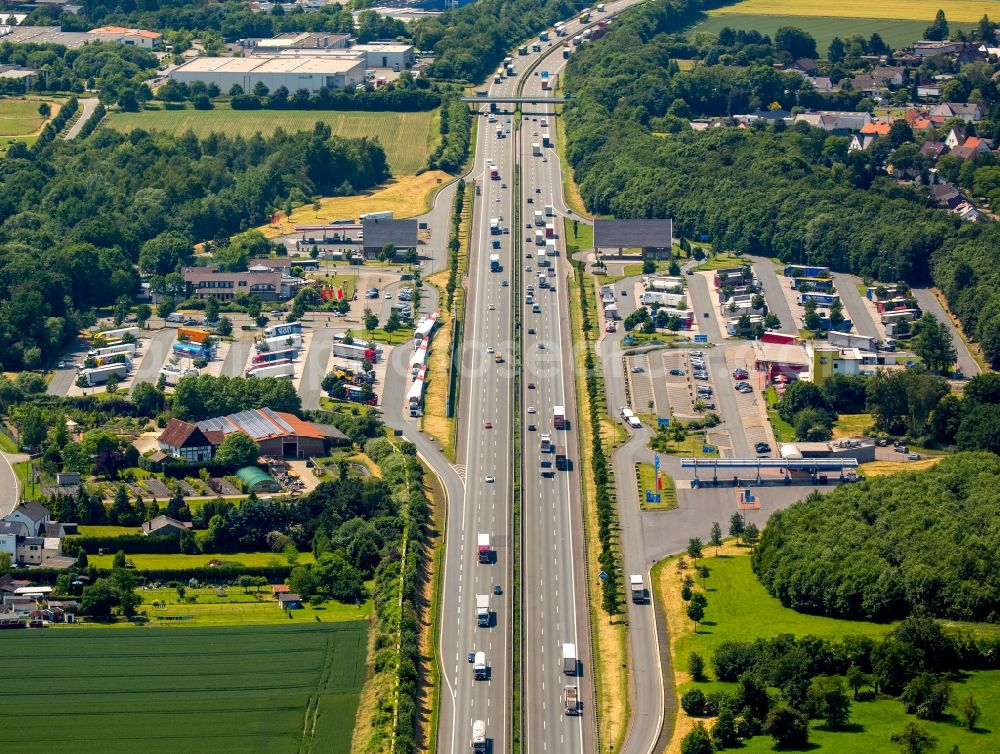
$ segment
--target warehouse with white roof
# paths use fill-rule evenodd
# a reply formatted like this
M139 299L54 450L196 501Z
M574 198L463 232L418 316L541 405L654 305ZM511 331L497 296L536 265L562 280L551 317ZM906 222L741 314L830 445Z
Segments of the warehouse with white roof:
M189 84L198 81L218 86L221 91L228 92L234 84L238 85L246 92L251 92L258 83L263 83L271 92L283 86L291 93L304 88L312 94L322 89L334 89L353 88L365 82L365 59L363 55L347 57L332 56L316 57L283 56L238 58L226 57L197 57L183 64L169 74L172 79Z

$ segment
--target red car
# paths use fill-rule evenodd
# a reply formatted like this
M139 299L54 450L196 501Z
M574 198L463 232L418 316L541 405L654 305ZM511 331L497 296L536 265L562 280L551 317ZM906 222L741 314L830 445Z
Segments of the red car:
M492 429L493 427L492 422L487 420L488 421L484 421L484 425L483 425L485 429Z
M748 373L744 370L738 369L733 371L733 378L737 380L746 380L748 377Z

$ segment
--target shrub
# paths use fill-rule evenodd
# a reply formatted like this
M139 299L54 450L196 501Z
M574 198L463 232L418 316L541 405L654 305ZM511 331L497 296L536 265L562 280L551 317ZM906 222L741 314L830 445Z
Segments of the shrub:
M681 698L681 705L683 709L688 715L695 716L700 716L704 714L705 699L705 695L700 689L696 688L685 693Z

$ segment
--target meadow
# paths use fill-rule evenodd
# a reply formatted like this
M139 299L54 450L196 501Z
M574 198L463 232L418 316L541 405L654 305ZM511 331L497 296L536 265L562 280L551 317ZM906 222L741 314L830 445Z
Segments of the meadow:
M727 544L715 558L715 549L706 545L699 564L709 567L708 579L697 578L697 588L704 591L708 600L705 616L696 634L693 623L682 614L682 602L679 596L681 575L675 568L675 558L654 566L653 581L659 602L666 608L671 634L671 648L679 694L697 685L706 693L719 690L731 691L736 684L709 680L695 685L685 671L688 656L694 651L702 655L710 672L712 651L723 641L746 641L783 634L810 635L836 640L852 634L877 638L892 630L895 624L879 624L803 614L785 607L767 592L752 573L748 550ZM809 750L850 754L896 754L900 748L890 742L890 735L915 718L905 714L902 704L896 699L871 699L853 703L849 729L842 732L826 731L818 719L811 722ZM1000 671L962 673L953 686L953 705L972 692L983 713L975 733L964 729L955 714L940 721L918 721L939 740L937 750L947 752L956 744L962 752L997 751L990 745L1000 727ZM740 747L743 752L769 752L776 749L770 736L755 736ZM675 736L668 752L679 751L680 738L693 726L695 720L679 710ZM981 634L995 634L995 627L982 624L951 624L954 628Z
M0 136L5 138L33 134L42 126L43 120L38 111L40 101L20 99L0 99Z
M696 25L691 31L716 34L726 26L740 30L756 30L773 38L778 28L785 26L798 27L810 33L816 39L819 56L823 58L832 39L838 36L843 40L858 33L866 38L877 32L884 41L895 49L910 45L915 40L920 39L934 14L933 10L928 19L919 21L877 18L816 16L810 15L772 15L764 13L724 13L712 14L703 22Z
M312 129L317 121L328 124L335 135L352 138L368 137L377 138L385 150L393 175L412 175L425 165L439 138L439 111L407 112L310 111L236 111L218 106L212 110L203 111L190 109L145 110L132 113L112 113L105 122L106 126L122 131L137 129L158 130L176 134L192 130L199 138L216 131L235 136L249 137L255 134L270 135L280 128L290 132Z
M299 751L336 754L348 753L359 696L366 673L365 660L367 625L363 622L331 624L288 624L277 626L177 629L165 632L152 629L78 631L73 628L6 632L3 643L8 655L0 666L0 720L4 730L4 749L21 752L36 748L41 734L49 748L82 753L153 752L182 751L188 754L256 751L294 754ZM46 670L39 676L39 657L45 657Z
M933 20L937 11L943 10L949 23L962 23L975 24L984 15L997 15L997 3L990 0L886 0L876 3L869 0L840 0L833 5L827 0L745 0L711 11L711 15L831 16L831 9L841 18L908 20L924 22L925 27Z
M207 567L211 561L220 561L226 565L240 565L248 567L264 567L274 564L283 565L288 562L282 553L255 552L253 553L218 554L139 554L127 555L127 560L133 563L138 571L153 569L185 569ZM88 559L89 565L101 569L111 569L115 554L112 552L104 555L91 555ZM315 558L311 552L299 553L298 563L305 564L313 562Z

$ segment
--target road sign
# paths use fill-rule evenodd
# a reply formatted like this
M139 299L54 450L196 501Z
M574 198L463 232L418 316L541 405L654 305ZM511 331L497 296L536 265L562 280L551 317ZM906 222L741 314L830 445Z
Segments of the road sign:
M669 418L658 417L658 427L669 427L670 423Z
M645 499L647 503L661 503L661 494L658 492L655 493L647 489L645 492Z
M708 336L703 334L696 334L693 339L695 344L703 344L708 343Z
M702 448L702 452L708 454L717 452L714 446L703 444Z
M602 581L607 580L608 576L607 572L602 571L599 573L599 577Z

